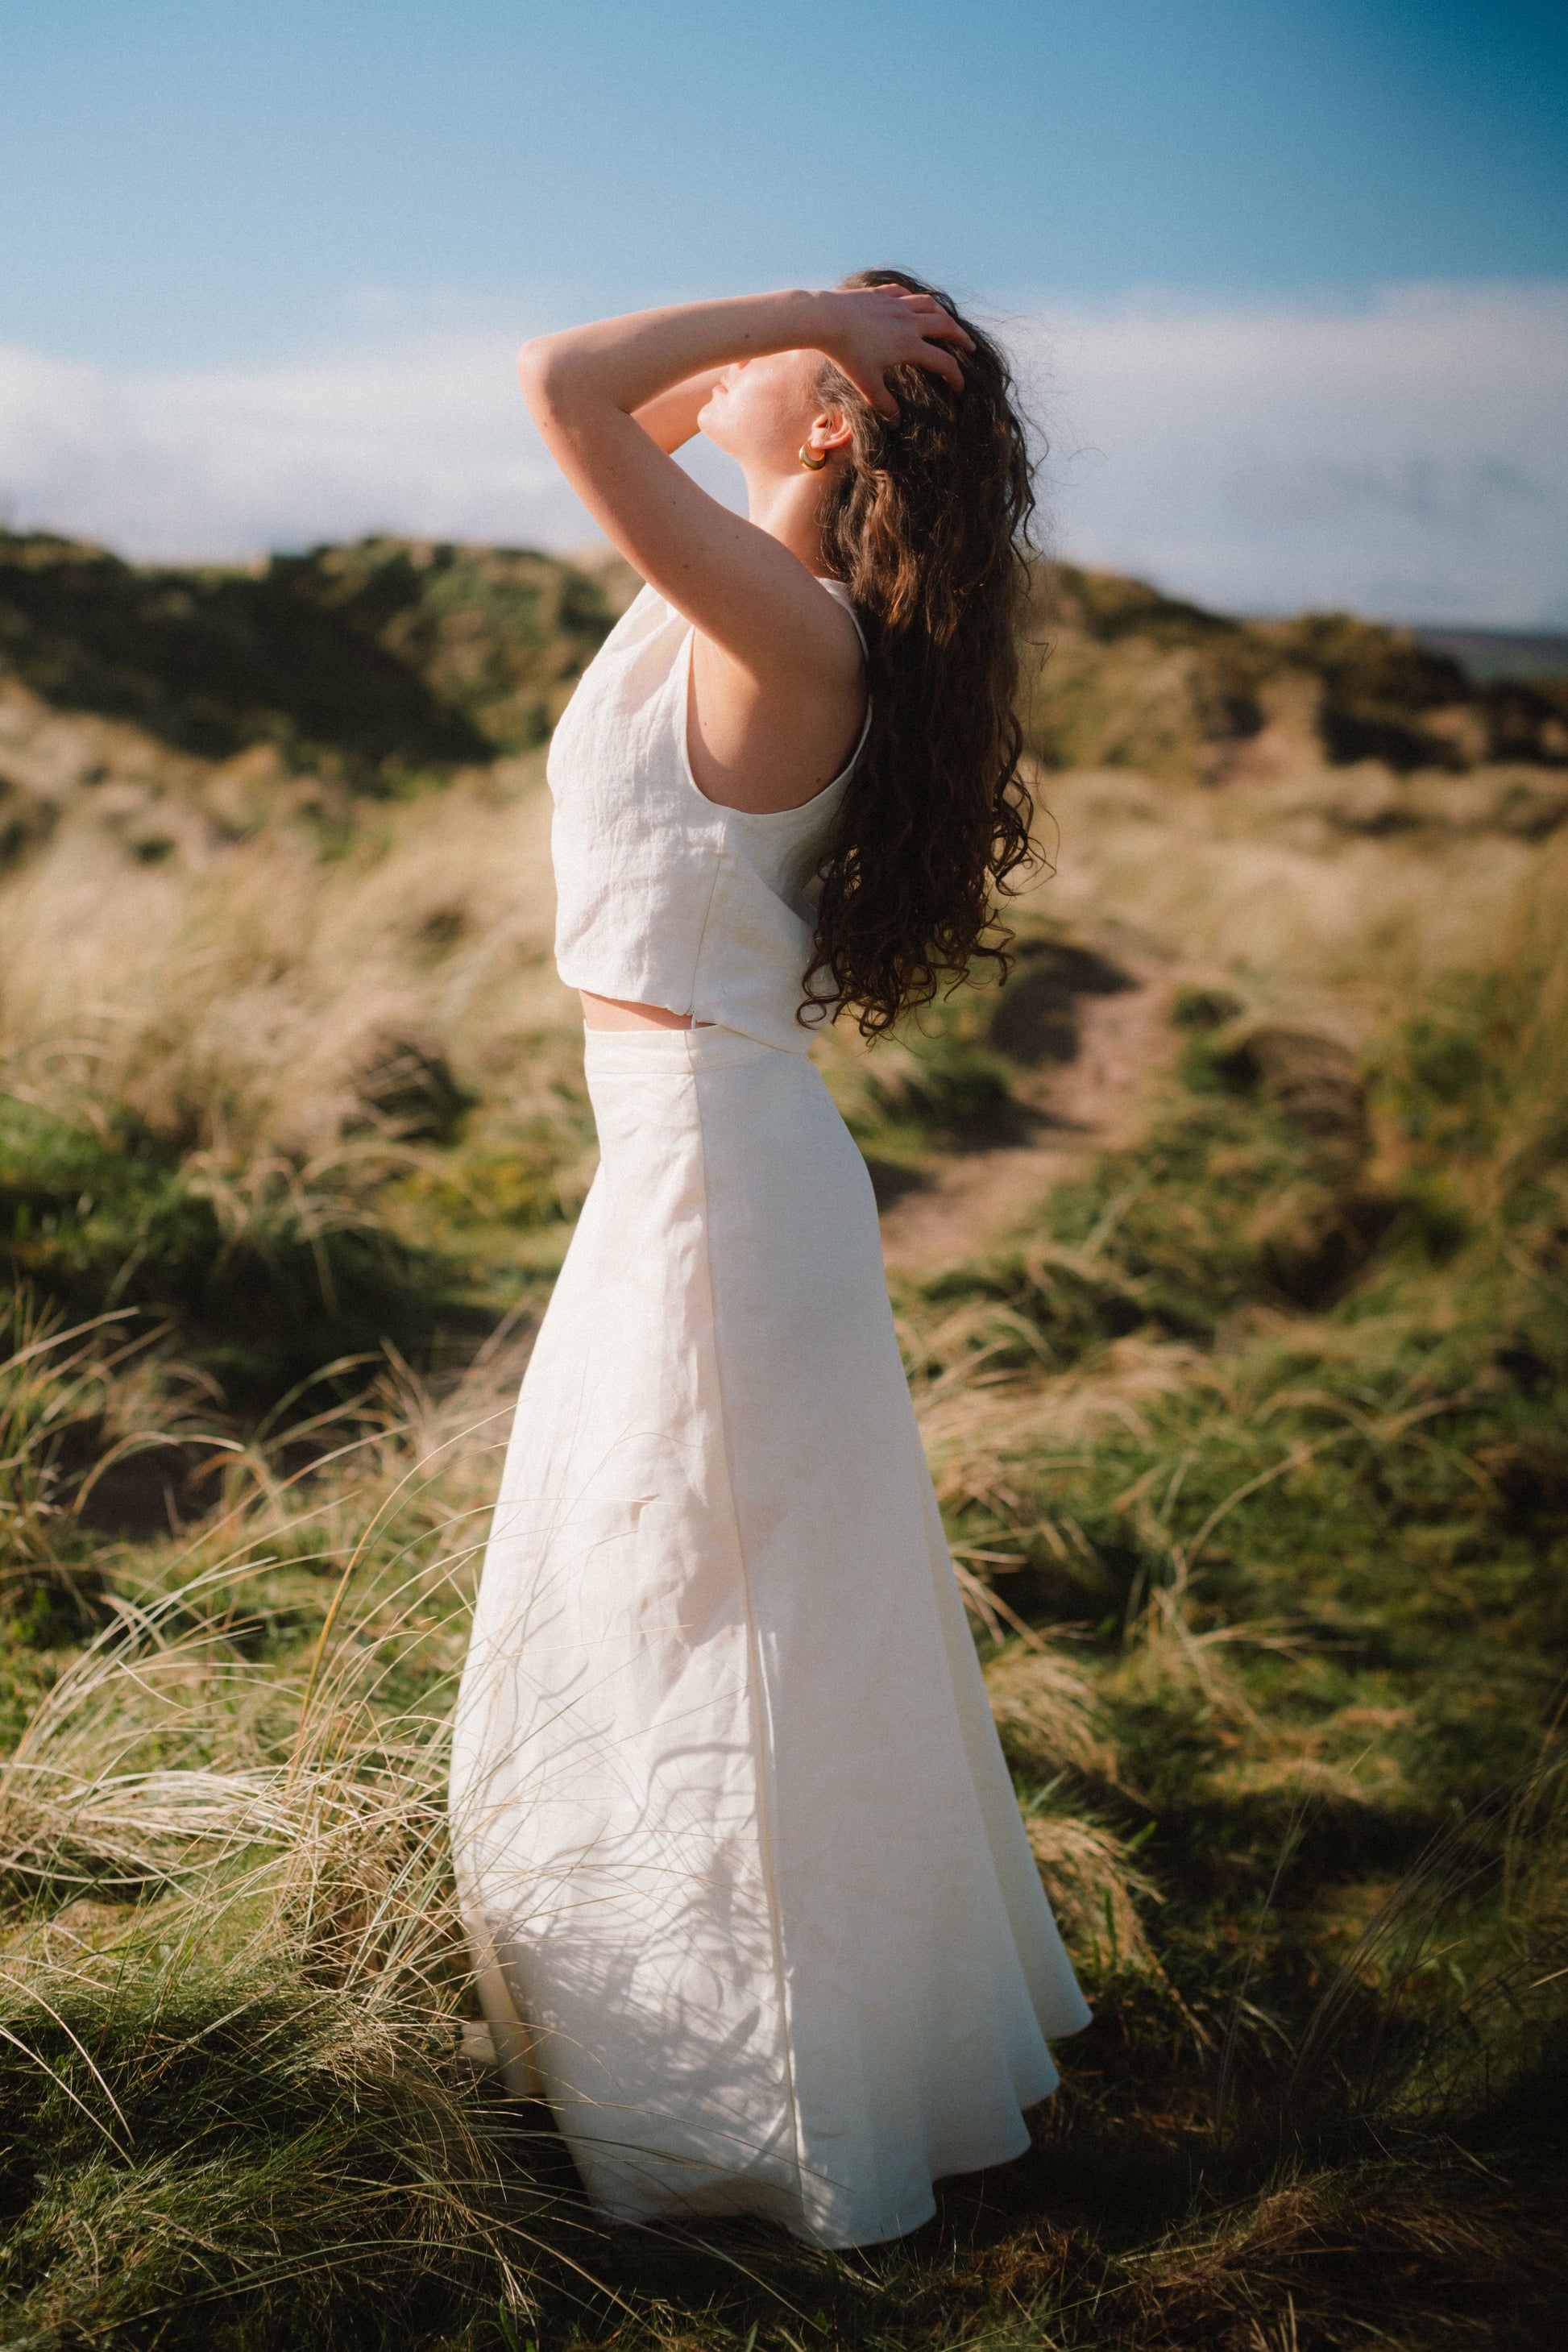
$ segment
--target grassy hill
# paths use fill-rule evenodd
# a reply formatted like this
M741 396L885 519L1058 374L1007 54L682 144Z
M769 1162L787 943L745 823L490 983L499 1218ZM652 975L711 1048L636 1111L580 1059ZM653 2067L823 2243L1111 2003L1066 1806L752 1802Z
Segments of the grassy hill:
M1006 986L962 991L873 1052L833 1032L814 1049L888 1202L899 1335L1029 1835L1097 2014L1021 2164L946 2189L939 2219L898 2247L821 2256L746 2231L616 2237L584 2213L543 2114L506 2101L463 2054L474 2012L444 1853L443 1741L510 1398L595 1161L574 1003L552 974L542 738L627 583L528 552L370 542L237 572L141 572L58 541L0 542L0 1225L10 1273L0 1339L0 2336L20 2346L619 2352L1305 2352L1305 2347L1546 2347L1561 2331L1568 1955L1561 1694L1568 1661L1568 758L1556 688L1481 685L1400 634L1337 617L1243 625L1101 574L1041 576L1026 712L1054 863L1015 905L1019 956Z
M1316 759L1338 766L1372 760L1404 777L1420 770L1462 772L1502 761L1568 766L1568 683L1495 676L1478 683L1457 658L1424 647L1415 634L1332 613L1270 623L1242 623L1167 597L1136 581L1059 564L1043 574L1030 637L1049 656L1035 675L1028 707L1032 747L1053 768L1128 765L1152 775L1215 782Z
M295 765L329 765L369 791L426 771L540 744L615 617L599 582L573 565L524 551L378 540L273 559L255 572L134 568L98 549L45 536L0 535L0 661L5 673L58 708L130 720L170 748L220 761L260 743L274 745Z
M221 761L258 745L274 746L290 764L339 773L369 793L541 743L617 610L620 565L595 572L525 551L379 540L272 559L256 571L131 567L99 549L43 535L0 534L0 672L59 709L130 721L172 750ZM1330 614L1287 623L1238 623L1116 575L1057 564L1042 569L1028 638L1033 749L1051 767L1125 766L1215 781L1273 725L1291 724L1332 763L1378 758L1401 772L1515 759L1568 766L1568 687L1549 677L1474 680L1457 658L1426 649L1413 634Z

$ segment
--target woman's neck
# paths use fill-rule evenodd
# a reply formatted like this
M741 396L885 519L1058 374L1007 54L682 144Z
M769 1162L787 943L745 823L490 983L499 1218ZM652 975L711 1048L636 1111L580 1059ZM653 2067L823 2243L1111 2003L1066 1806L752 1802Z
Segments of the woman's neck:
M770 475L747 478L748 516L752 523L787 548L815 575L822 572L821 516L823 484L819 478L804 472L795 479Z

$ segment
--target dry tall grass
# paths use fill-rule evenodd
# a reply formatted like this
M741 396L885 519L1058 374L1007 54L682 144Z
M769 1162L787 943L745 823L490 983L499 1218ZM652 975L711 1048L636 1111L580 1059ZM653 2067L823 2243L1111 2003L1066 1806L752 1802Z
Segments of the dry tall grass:
M228 1504L186 1544L123 1559L102 1627L47 1692L0 1776L0 1873L8 1916L0 1965L7 2121L14 2156L38 2174L0 2266L10 2343L64 2346L126 2326L195 2343L243 2326L247 2345L362 2340L354 2313L369 2296L383 2326L425 2331L480 2298L528 2320L542 2276L559 2282L594 2235L529 2168L530 2119L479 2099L458 2041L468 1974L446 1856L445 1740L473 1571L518 1360L499 1350L437 1405L399 1376L308 1472L279 1475L255 1448L232 1458Z
M1059 875L1019 907L1031 938L1075 921L1187 990L1185 1060L1149 1108L1149 1136L1034 1207L1011 1244L900 1286L897 1307L919 1412L1035 1848L1100 2016L1019 2168L946 2192L942 2221L910 2244L839 2261L745 2237L611 2243L583 2215L542 2118L500 2101L460 2055L468 1991L442 1842L443 1743L474 1569L527 1327L591 1164L569 1001L549 971L544 793L536 759L472 772L424 797L215 822L267 793L241 762L163 770L159 842L73 788L52 831L0 878L0 1057L16 1116L0 1138L16 1255L58 1292L19 1297L0 1375L1 1642L13 1755L0 1782L0 2187L6 2341L25 2345L554 2347L674 2352L968 2347L1546 2346L1562 2308L1563 1800L1552 1685L1563 1658L1565 1301L1568 854L1466 777L1467 802L1407 781L1392 830L1371 771L1237 774L1219 791L1110 772L1044 781L1064 827ZM984 997L968 997L875 1058L834 1035L817 1050L866 1146L917 1177L951 1147L1006 1140L1025 1113ZM497 1340L408 1370L363 1258L378 1238L408 1250L394 1304L447 1286L520 1310ZM1254 1047L1268 1023L1330 1038L1340 1091L1366 1087L1366 1138L1315 1131ZM238 1408L216 1324L277 1311L287 1290L310 1346ZM168 1504L128 1530L109 1505L132 1469L170 1464ZM330 1319L363 1276L364 1344Z
M204 863L137 864L84 808L0 888L0 1040L8 1084L55 1106L88 1092L131 1108L157 1130L233 1162L279 1150L305 1159L336 1149L363 1110L363 1081L392 1043L412 1038L518 1103L541 1086L541 1037L572 1031L574 1003L556 982L549 959L552 904L548 866L548 806L538 757L508 764L439 795L371 811L340 856L325 860L307 835L279 826L216 852Z

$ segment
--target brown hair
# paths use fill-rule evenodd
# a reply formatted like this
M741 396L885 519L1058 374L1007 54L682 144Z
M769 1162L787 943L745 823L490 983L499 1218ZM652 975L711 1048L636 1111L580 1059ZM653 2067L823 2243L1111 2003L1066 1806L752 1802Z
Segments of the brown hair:
M1033 859L1031 800L1017 773L1022 740L1014 707L1018 668L1016 635L1028 587L1029 528L1035 507L1033 467L1006 359L988 335L963 320L976 348L957 353L965 379L962 394L917 364L893 370L887 380L902 413L897 425L882 420L831 361L824 363L817 394L840 407L852 425L851 460L828 488L822 513L823 569L846 583L868 639L869 732L823 859L814 951L798 1018L821 1020L839 1002L868 1038L885 1033L903 1012L931 1003L946 977L957 983L977 955L1005 966L1009 934L998 927L993 893ZM863 270L841 282L848 289L891 283L931 294L957 317L950 298L901 270Z

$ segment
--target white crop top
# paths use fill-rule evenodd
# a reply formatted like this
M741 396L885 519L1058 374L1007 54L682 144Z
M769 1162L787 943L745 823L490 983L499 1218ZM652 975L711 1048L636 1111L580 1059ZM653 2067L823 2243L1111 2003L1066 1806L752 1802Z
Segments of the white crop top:
M553 803L552 850L557 889L556 961L566 985L614 999L663 1007L791 1051L808 1051L813 1033L795 1021L815 930L816 868L869 727L869 712L847 767L801 807L757 814L711 803L694 782L687 748L692 626L646 585L586 668L555 730L546 769ZM822 583L856 617L842 583Z

